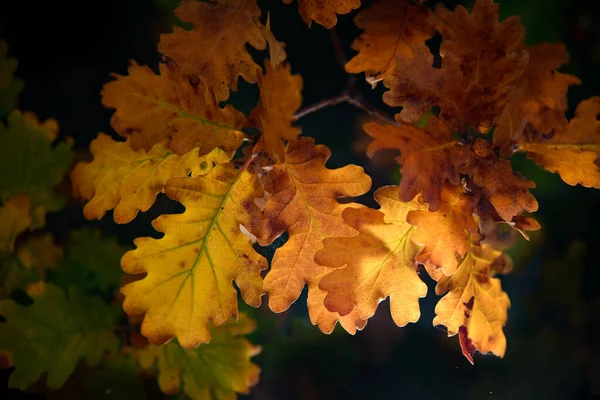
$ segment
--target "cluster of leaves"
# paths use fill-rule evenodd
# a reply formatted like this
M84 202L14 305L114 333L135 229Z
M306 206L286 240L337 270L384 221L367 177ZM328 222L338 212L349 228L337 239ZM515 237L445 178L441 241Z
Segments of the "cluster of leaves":
M292 125L301 102L302 78L291 74L283 44L277 41L254 0L184 1L174 12L190 29L177 28L161 36L158 49L163 59L156 72L132 62L128 72L103 86L102 104L115 110L110 124L126 141L116 141L102 133L91 143L92 162L78 164L71 175L75 193L88 201L83 211L87 218L100 218L111 209L116 223L127 223L151 207L160 192L186 207L182 214L161 215L152 224L163 238L139 238L121 261L126 273L146 275L122 288L125 312L133 316L144 316L141 333L158 346L176 337L185 349L211 341L210 326L220 326L238 315L238 289L246 304L258 306L264 293L273 312L286 311L307 284L309 320L327 334L339 323L351 334L363 329L381 301L389 296L391 315L399 327L420 318L419 301L428 289L419 276L421 265L437 283L436 294L441 295L433 324L446 326L449 336L458 334L463 353L472 363L474 351L502 356L507 345L503 330L510 302L496 275L510 271L513 263L503 251L520 234L541 228L530 215L539 205L529 190L536 185L511 169L510 155L521 151L545 169L558 173L567 184L600 188L599 97L583 101L570 121L565 117L567 88L580 80L556 70L569 58L563 44L524 45L525 31L517 16L498 21L498 6L491 0L477 0L471 12L460 6L451 11L441 6L432 9L404 0L381 0L357 15L355 23L365 31L352 46L359 53L345 65L349 73L363 73L373 86L382 81L387 89L382 100L400 109L393 124L366 123L363 128L373 139L367 151L371 157L383 149L399 150L401 184L376 189L377 210L344 200L368 192L372 181L358 165L329 170L325 165L331 153ZM312 20L331 28L337 14L359 7L359 1L299 1L300 13L310 26ZM220 107L237 88L238 76L259 86L259 102L247 118L230 104ZM286 231L290 239L277 249L269 265L252 244L269 245ZM442 38L438 62L425 42L438 31ZM248 47L270 51L263 68L252 59ZM416 123L428 112L433 112L425 125Z
M40 123L32 112L13 111L22 82L13 77L17 64L16 60L6 58L7 45L0 41L0 104L11 109L1 114L7 124L0 122L0 167L3 172L0 176L0 362L2 368L14 367L8 387L24 390L34 387L40 382L51 389L73 390L73 379L66 383L76 371L87 368L87 377L76 390L80 397L86 398L113 391L127 393L130 398L146 398L143 388L137 377L153 377L157 371L159 387L166 393L175 394L182 389L191 398L230 398L237 393L245 393L257 382L260 369L249 359L261 350L242 337L255 329L255 323L243 313L237 323L231 322L213 331L213 342L195 349L183 349L176 341L164 346L149 346L144 340L140 341L135 320L126 320L119 305L118 289L121 284L120 260L126 250L113 238L104 238L99 230L71 229L68 241L61 247L57 246L51 233L44 231L47 213L59 210L66 199L55 192L55 187L63 178L71 163L71 142L57 141L58 125L53 119Z

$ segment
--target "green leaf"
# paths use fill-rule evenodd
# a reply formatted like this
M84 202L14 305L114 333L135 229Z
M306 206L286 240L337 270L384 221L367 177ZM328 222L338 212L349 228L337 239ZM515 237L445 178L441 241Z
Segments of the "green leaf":
M34 228L43 226L44 214L49 211L55 211L61 207L63 203L62 197L53 192L53 188L61 181L71 161L71 143L60 143L53 145L58 133L58 124L53 119L40 123L33 113L22 113L14 110L8 117L8 125L0 124L0 171L11 171L0 175L0 201L4 202L9 198L16 195L25 195L29 197L32 207L33 224Z
M12 110L16 108L18 97L24 86L24 82L20 79L15 78L14 75L18 65L18 61L13 58L7 58L8 46L6 42L0 40L0 118L6 117Z
M185 349L175 340L165 345L148 345L145 349L137 350L135 356L143 369L150 369L156 364L158 371L158 382L161 389L166 395L174 395L179 393L183 382L183 392L192 399L209 399L222 400L235 398L235 393L249 394L250 390L258 381L260 368L251 362L250 358L260 352L260 347L253 345L243 336L255 330L255 323L244 314L240 314L238 321L231 321L220 327L213 328L211 332L212 340L208 343L202 344L196 348Z
M120 286L120 282L123 272L120 267L120 259L128 249L118 244L116 237L103 237L101 230L83 229L70 230L69 240L64 250L64 257L58 269L49 274L49 280L64 288L74 285L84 291L91 291L98 290L102 292L107 292Z
M10 388L25 389L38 380L43 373L47 372L47 386L52 389L61 387L72 373L81 359L85 359L89 366L96 366L106 351L113 352L118 349L118 340L113 331L119 311L103 302L100 298L84 295L75 287L70 288L67 296L63 290L51 284L46 284L42 293L38 296L34 296L32 306L23 307L12 300L4 300L0 302L0 312L6 320L0 327L0 349L8 351L11 355L15 369L11 375L8 384Z

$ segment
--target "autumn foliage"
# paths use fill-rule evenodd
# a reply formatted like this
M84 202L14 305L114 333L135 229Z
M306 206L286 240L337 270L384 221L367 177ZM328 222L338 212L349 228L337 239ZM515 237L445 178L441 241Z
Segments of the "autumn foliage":
M562 43L524 44L525 30L517 16L499 22L498 5L491 0L476 0L472 9L433 7L409 0L381 0L359 11L354 22L364 31L351 46L357 53L344 65L348 73L361 74L373 87L384 85L383 102L397 109L393 121L374 118L362 127L372 139L366 151L369 157L379 157L381 150L396 150L401 179L398 186L373 187L377 210L350 200L371 190L371 178L356 164L333 169L326 166L331 150L301 132L295 117L302 104L302 77L293 74L282 43L277 41L266 16L253 0L182 1L175 14L192 27L161 35L158 50L163 58L157 70L131 62L127 75L115 75L102 89L102 104L114 111L110 123L122 141L101 132L90 145L91 161L78 163L70 175L74 194L85 199L84 217L100 220L110 209L117 225L131 222L139 212L148 211L161 192L184 207L184 213L159 215L151 224L162 238L140 237L120 261L123 271L136 277L121 289L124 311L132 317L143 318L141 332L152 344L138 355L144 365L159 364L161 389L170 394L180 388L163 374L186 375L169 357L186 357L180 348L159 347L175 337L184 349L200 349L224 338L218 327L234 331L227 341L251 330L251 323L238 312L238 292L248 305L259 307L266 293L271 311L285 312L308 286L308 317L323 333L331 333L338 322L350 335L365 328L381 301L389 297L391 317L400 328L420 318L419 299L427 296L424 274L437 281L434 325L444 326L449 336L457 335L464 355L472 363L475 352L504 356L507 341L503 331L511 303L496 275L509 272L512 265L500 230L507 226L527 238L527 231L541 228L532 216L539 204L530 191L536 184L512 169L510 156L522 151L539 166L557 174L568 184L600 188L600 98L591 98L580 103L571 121L566 118L568 87L580 83L578 78L557 71L569 58ZM332 29L338 17L360 7L360 0L297 0L298 11L309 26L314 22ZM259 102L247 116L225 102L237 88L239 77L258 86ZM247 360L257 349L243 341L245 373L234 371L229 393L244 392L257 381L258 371ZM289 240L276 250L270 262L256 251L257 245L267 246L286 232ZM13 196L0 211L15 216L29 206L27 201ZM427 44L437 31L442 36L439 52L433 52ZM256 61L248 49L268 53L269 59ZM203 399L206 388L200 387L187 394ZM238 332L232 319L240 318ZM18 114L9 121L22 123ZM242 353L224 356L236 360ZM12 239L0 237L10 247Z

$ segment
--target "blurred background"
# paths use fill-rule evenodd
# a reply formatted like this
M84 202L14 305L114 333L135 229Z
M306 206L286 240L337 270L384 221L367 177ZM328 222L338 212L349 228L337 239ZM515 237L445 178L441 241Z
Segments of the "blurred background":
M422 316L419 322L399 329L390 318L388 301L383 302L365 330L351 337L339 327L330 335L324 335L308 321L305 294L285 313L273 314L265 306L257 310L245 308L260 324L252 338L264 351L253 359L262 367L261 379L248 398L259 399L447 399L459 398L570 399L600 398L600 229L600 190L567 186L558 176L544 171L521 156L513 159L513 166L538 185L532 191L541 205L536 215L543 229L531 235L530 243L521 239L510 252L516 265L512 274L500 277L512 303L505 332L509 344L504 359L476 354L474 367L463 357L456 337L448 338L444 331L432 326L435 304L434 281L422 275L429 287L429 296L421 301ZM41 119L54 118L60 123L62 137L73 137L77 157L85 157L89 143L100 132L113 133L108 122L113 111L102 108L99 92L113 72L125 74L129 59L156 69L159 58L156 48L160 34L171 31L176 0L138 0L36 1L4 0L0 6L0 36L9 44L9 56L20 60L16 75L25 81L19 108L36 112ZM501 0L501 18L518 14L527 30L527 44L561 41L567 46L572 60L560 70L578 76L584 83L569 90L570 116L580 100L600 94L600 1L587 0ZM331 32L314 23L309 30L299 16L296 3L286 6L279 0L258 1L263 11L271 13L271 27L278 39L286 43L291 70L304 78L303 107L338 94L345 88L348 77L334 56ZM299 121L304 133L331 147L333 155L327 165L332 168L354 163L365 166L366 171L373 179L373 189L399 181L398 170L391 157L382 155L370 160L363 153L368 140L360 128L370 117L344 103L309 115ZM113 224L111 212L100 221L85 221L80 201L71 200L63 211L49 215L47 229L54 233L58 243L67 242L69 229L91 226L99 228L107 235L117 236L120 244L131 247L134 237L159 235L149 226L152 219L165 212L180 212L180 207L162 196L152 209L124 227ZM349 45L360 33L353 23L355 12L340 17L335 29L347 58L355 54ZM251 110L258 100L258 90L240 80L240 89L231 99L244 112ZM382 86L374 90L357 75L357 87L368 102L391 116L395 112L381 102ZM162 397L153 380L145 385L150 398ZM285 236L261 251L268 256L285 241ZM8 398L44 396L9 390ZM6 389L8 370L0 370L0 385ZM359 200L374 207L371 192ZM445 1L447 8L471 2ZM62 189L68 193L70 184L65 182ZM363 0L364 7L373 2Z

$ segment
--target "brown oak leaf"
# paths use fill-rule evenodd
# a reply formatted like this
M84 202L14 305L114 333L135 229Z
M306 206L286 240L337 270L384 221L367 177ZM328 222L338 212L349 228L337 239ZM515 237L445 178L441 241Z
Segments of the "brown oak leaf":
M175 12L176 16L183 21L194 26L188 30L175 26L172 33L161 35L158 49L168 61L175 63L190 79L201 80L213 92L218 101L223 101L229 98L229 89L236 91L239 74L249 83L256 82L260 67L253 60L246 46L248 44L258 50L265 50L267 43L262 32L263 26L258 19L262 14L255 0L213 0L206 2L195 0L183 0Z
M336 14L346 14L350 12L354 9L359 8L361 3L360 0L298 0L299 11L302 18L310 28L313 20L328 29L336 25L337 21ZM290 4L293 0L282 0L286 4Z
M405 0L380 0L371 7L359 13L355 19L355 24L365 32L352 44L352 48L359 52L345 66L346 70L351 73L365 72L367 81L374 85L391 75L396 66L395 58L401 54L412 58L412 48L414 44L423 43L435 34L435 27L433 21L433 15L430 9L422 5L414 5Z

